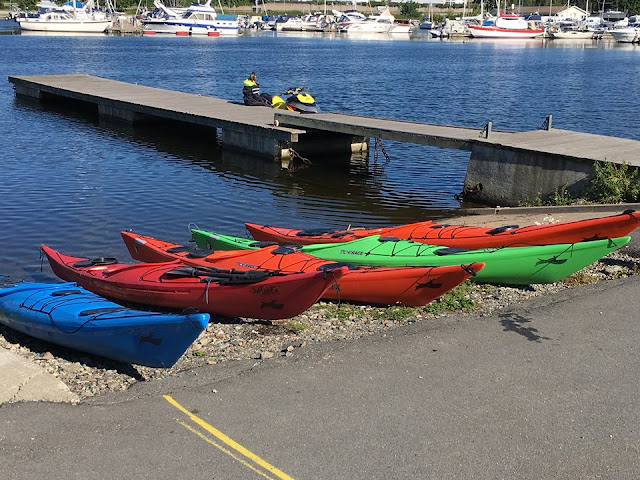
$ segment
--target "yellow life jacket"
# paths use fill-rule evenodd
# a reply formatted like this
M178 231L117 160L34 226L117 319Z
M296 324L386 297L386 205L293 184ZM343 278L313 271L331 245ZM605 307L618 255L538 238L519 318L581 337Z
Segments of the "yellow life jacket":
M251 87L256 86L256 82L253 81L249 79L245 79L244 82L244 86L247 87Z

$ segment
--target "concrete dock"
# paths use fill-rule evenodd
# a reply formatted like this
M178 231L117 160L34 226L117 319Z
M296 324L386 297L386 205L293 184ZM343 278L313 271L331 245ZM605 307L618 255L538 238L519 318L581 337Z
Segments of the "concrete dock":
M259 107L249 107L217 98L149 87L87 75L42 75L38 76L10 76L9 81L14 84L17 96L33 98L44 102L61 100L95 108L101 117L133 123L167 121L202 126L221 131L222 147L238 149L281 161L285 167L296 153L303 156L323 155L367 150L369 137L471 151L470 160L464 185L469 200L498 205L513 205L538 197L545 198L562 186L573 194L579 193L594 173L594 162L603 161L640 167L640 141L551 128L551 116L547 117L546 125L539 130L520 132L492 130L490 121L483 129L386 119L336 113L305 114Z

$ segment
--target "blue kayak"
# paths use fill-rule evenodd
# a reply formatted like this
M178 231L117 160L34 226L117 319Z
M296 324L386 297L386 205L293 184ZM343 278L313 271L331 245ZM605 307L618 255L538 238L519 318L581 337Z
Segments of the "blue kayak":
M54 284L34 283L22 283L0 289L0 323L19 331L45 341L123 362L153 367L171 367L206 327L209 321L209 315L202 313L178 314L150 312L134 310L109 301L82 288L73 283Z

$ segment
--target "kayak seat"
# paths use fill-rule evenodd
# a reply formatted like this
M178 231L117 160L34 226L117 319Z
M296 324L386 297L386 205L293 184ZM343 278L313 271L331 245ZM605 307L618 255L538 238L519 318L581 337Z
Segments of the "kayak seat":
M179 267L166 272L161 277L161 279L186 277L191 278L200 278L202 282L216 282L222 285L233 284L239 284L256 283L265 280L275 273L267 270L251 270L247 271L216 269L218 268Z
M380 242L397 242L401 240L397 237L381 237L377 240Z
M319 229L310 229L306 230L301 230L295 234L297 235L295 236L318 236L331 234L336 233L335 230Z
M493 235L503 233L507 231L515 229L520 228L519 225L506 225L504 226L498 227L493 229L486 232L487 235Z
M193 247L191 247L183 245L178 245L180 246L171 247L167 249L166 250L167 253L179 253L186 252L190 251Z
M341 238L352 234L352 232L338 232L331 235L331 238Z
M435 229L440 229L445 228L450 226L450 224L436 224L432 225L428 228Z
M439 256L450 255L467 252L469 251L468 249L460 248L440 248L442 249L438 249L433 252L434 254Z
M89 267L101 265L108 265L115 264L118 262L116 258L110 257L98 257L100 258L89 259L77 262L73 264L73 267Z
M285 255L290 254L295 252L296 250L290 246L280 246L270 252L274 255Z
M275 245L279 245L278 244L277 242L265 241L259 241L249 244L250 247L255 248L262 248Z
M214 253L214 249L202 249L197 248L189 250L189 251L187 255L188 258L204 258Z

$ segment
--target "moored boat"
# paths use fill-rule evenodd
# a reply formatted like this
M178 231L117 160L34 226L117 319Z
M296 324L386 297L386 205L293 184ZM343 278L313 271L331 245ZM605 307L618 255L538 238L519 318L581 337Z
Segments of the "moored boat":
M83 5L78 2L71 1L71 5L67 5L60 7L51 2L44 2L39 6L38 13L34 15L20 15L15 18L19 25L21 30L37 32L76 33L103 33L110 27L112 22L108 19L104 12L92 9L93 2L87 5Z
M373 15L368 16L365 20L360 22L356 21L345 26L341 29L341 32L350 34L371 33L389 33L394 27L395 18L387 7Z
M132 303L177 309L194 308L204 312L233 317L244 317L273 320L293 317L305 311L321 297L327 289L347 271L346 266L314 272L285 275L264 271L233 271L210 268L187 267L177 262L129 265L119 263L114 259L92 259L68 256L43 245L42 249L48 259L54 273L63 280L72 281L97 294Z
M640 213L629 210L617 215L567 222L526 226L508 225L494 228L462 225L453 225L431 221L427 221L393 227L366 229L342 230L322 229L306 230L286 228L246 223L245 226L254 239L261 241L270 241L285 244L294 244L305 245L323 243L338 243L374 235L390 236L435 245L472 249L498 247L539 245L554 243L572 243L625 236L640 226Z
M483 262L486 266L473 278L476 282L517 285L556 282L592 263L623 246L630 241L630 237L565 244L557 244L523 247L492 248L471 250L431 245L396 238L374 235L349 242L328 244L308 245L299 247L300 251L327 260L351 263L357 265L382 266L434 266L464 264ZM260 248L261 242L210 232L192 229L192 235L197 245L204 248L251 249Z
M612 29L607 31L609 32L616 42L623 43L631 43L640 42L640 23L636 23L634 24L630 24L626 27Z
M468 28L472 36L478 38L508 38L512 39L517 38L533 38L541 36L545 33L543 28L532 28L532 25L521 17L514 15L501 14L492 21L487 21L480 25L469 25Z
M56 344L122 362L155 367L171 367L206 327L209 321L209 315L205 313L188 313L178 314L151 312L135 310L119 305L86 290L74 283L53 284L35 283L22 283L0 289L0 323L30 336Z
M203 5L195 1L181 16L177 16L172 9L168 9L161 4L159 0L155 0L155 4L165 13L161 16L156 18L147 18L142 21L143 30L147 32L179 34L204 35L209 35L217 32L219 35L238 35L239 23L235 15L220 15L216 11L210 4L211 0L207 0Z
M481 262L470 265L457 265L441 267L352 267L323 294L323 299L382 305L422 306L434 300L481 270L484 266ZM130 232L122 231L122 237L132 257L137 260L147 262L162 262L178 260L188 265L242 270L251 269L275 270L285 273L311 272L331 266L332 262L314 257L287 247L272 246L257 250L211 252L160 240Z
M563 30L559 30L551 33L551 37L555 39L590 39L594 38L594 32L586 30L570 29Z

